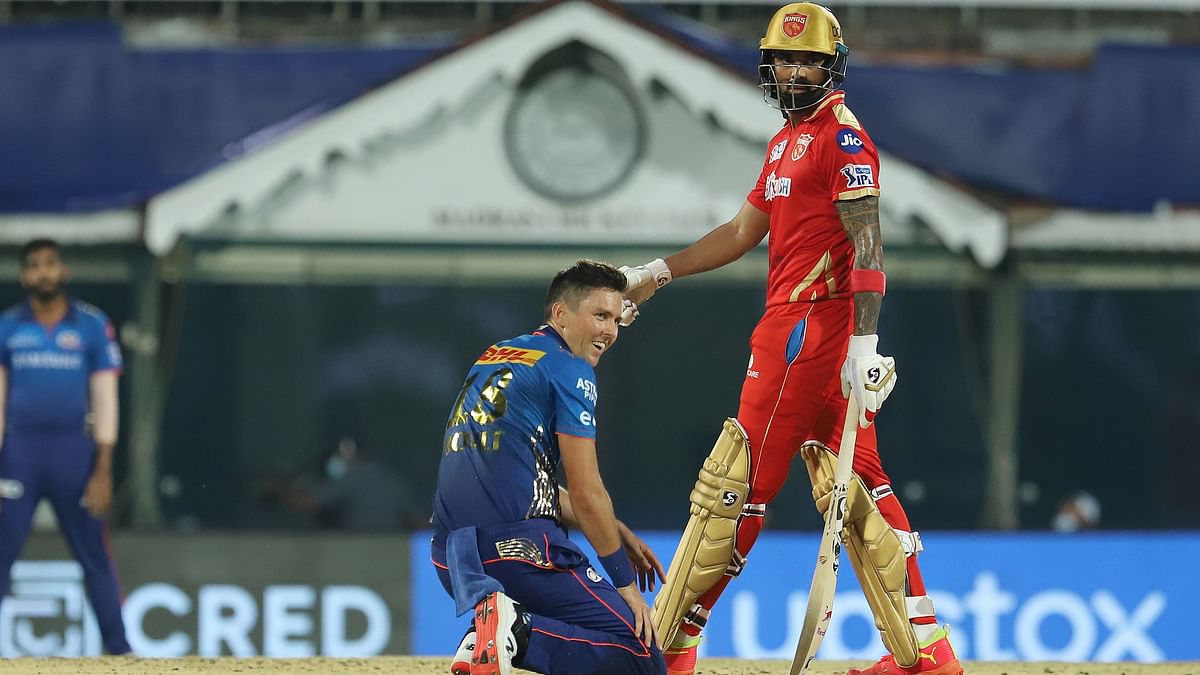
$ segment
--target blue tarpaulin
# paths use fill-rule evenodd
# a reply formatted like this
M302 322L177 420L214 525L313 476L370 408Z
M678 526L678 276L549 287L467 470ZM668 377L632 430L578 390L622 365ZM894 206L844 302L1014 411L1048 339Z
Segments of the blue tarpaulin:
M97 25L0 27L0 212L61 212L136 205L154 193L184 181L241 152L245 141L264 129L310 118L396 77L452 46L449 38L396 48L272 48L140 50L124 46L117 26ZM881 148L930 171L1005 194L1080 208L1147 211L1160 201L1200 205L1200 77L1200 47L1102 47L1088 70L1059 70L1018 68L873 66L852 61L847 83L848 101ZM757 49L668 26L667 30L754 78Z
M151 195L197 175L240 151L243 140L266 128L295 119L312 117L395 77L451 45L445 38L409 47L385 48L264 48L164 50L133 50L124 46L117 26L101 25L0 27L0 212L60 212L135 205Z

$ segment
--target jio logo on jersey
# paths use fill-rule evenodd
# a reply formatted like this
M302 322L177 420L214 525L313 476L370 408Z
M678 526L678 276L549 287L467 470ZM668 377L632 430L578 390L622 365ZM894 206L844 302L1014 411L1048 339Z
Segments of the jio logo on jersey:
M854 130L845 128L839 130L837 140L839 147L845 152L852 155L860 153L863 149L863 142Z

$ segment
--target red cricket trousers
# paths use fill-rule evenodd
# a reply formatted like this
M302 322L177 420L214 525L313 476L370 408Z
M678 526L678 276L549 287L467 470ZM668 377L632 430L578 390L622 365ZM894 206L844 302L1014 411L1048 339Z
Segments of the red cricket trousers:
M739 570L761 530L767 505L775 498L784 483L797 452L805 442L815 440L834 450L838 449L847 403L841 392L840 373L853 329L853 302L847 298L810 303L797 303L768 307L750 338L751 356L741 394L738 418L747 434L752 454L749 501L738 524L735 561L731 568ZM853 468L871 490L891 483L880 462L874 424L858 431ZM910 532L908 519L894 494L876 500L884 519L894 528ZM925 595L915 556L908 558L909 595ZM732 576L727 575L698 600L703 609L711 609ZM688 632L699 631L694 624Z

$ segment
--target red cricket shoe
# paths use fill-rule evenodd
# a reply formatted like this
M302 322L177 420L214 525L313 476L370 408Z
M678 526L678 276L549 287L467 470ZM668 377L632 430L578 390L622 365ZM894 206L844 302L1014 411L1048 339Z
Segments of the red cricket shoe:
M523 608L500 591L487 595L476 607L474 621L475 643L469 666L469 675L508 675L512 674L514 660L519 661L528 643L530 630L529 620Z
M909 668L901 667L890 654L884 656L876 663L864 670L850 669L846 675L914 675L919 673L925 675L963 675L963 669L955 654L948 638L948 631L942 627L924 644L918 647L918 662Z
M668 675L694 675L697 661L697 650L701 640L700 636L690 636L680 630L670 646L662 652L666 662Z
M475 641L476 633L473 623L462 639L451 664L450 672L454 675L470 675L470 663L475 649L476 639Z

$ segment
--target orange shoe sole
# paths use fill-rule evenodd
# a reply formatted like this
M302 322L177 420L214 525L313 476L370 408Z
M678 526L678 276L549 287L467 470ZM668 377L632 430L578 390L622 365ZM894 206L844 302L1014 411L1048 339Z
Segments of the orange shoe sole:
M477 607L475 617L476 643L470 664L469 675L501 675L501 667L499 661L498 648L496 639L499 626L499 614L497 610L495 594L487 596Z
M931 670L924 670L911 675L964 675L964 671L959 661L955 659L951 661L938 666ZM885 672L889 675L903 675L907 671L893 662ZM855 669L848 671L847 675L857 675L870 673L873 666L863 670Z

